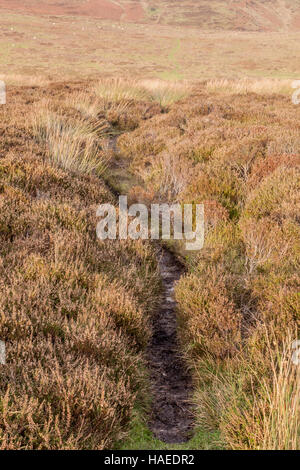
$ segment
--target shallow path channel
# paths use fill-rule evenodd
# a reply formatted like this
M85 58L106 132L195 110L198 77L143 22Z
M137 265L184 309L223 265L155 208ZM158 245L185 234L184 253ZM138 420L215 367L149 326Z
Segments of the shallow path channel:
M193 390L191 378L180 352L180 348L177 334L176 303L174 293L175 284L184 272L183 266L172 252L161 246L159 252L159 268L163 286L160 302L152 321L153 334L147 349L147 359L151 383L152 407L148 421L149 427L156 438L166 443L180 443L188 441L191 437L194 421L191 402ZM108 184L117 197L121 187L128 186L128 181L132 182L132 178L126 170L119 172L116 167L118 184ZM123 166L121 156L118 152L117 138L115 137L110 140L110 145L119 157L117 168Z
M179 352L179 347L177 335L176 306L174 295L174 285L183 273L183 267L172 253L163 247L160 252L159 266L163 284L163 292L159 307L153 318L153 335L147 351L147 355L150 373L152 393L152 409L149 426L155 436L162 441L168 443L178 443L187 441L190 437L193 424L192 408L190 403L192 387L191 380Z

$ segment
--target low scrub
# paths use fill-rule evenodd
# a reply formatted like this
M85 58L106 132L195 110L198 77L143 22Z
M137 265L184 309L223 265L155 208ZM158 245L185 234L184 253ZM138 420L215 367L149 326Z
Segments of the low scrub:
M194 373L196 384L195 399L199 424L211 432L219 431L224 447L235 449L299 449L300 416L299 369L292 362L291 342L299 336L299 252L299 129L300 107L296 107L282 94L290 84L269 80L255 81L247 80L237 81L224 80L210 82L194 88L192 96L178 105L173 104L167 113L155 117L144 123L132 133L123 135L119 140L121 150L130 163L130 169L143 178L144 188L137 191L140 198L151 194L151 202L167 199L181 203L203 203L205 212L205 243L201 252L187 253L180 242L172 245L186 262L187 272L179 281L175 290L178 306L178 323L183 351Z
M105 153L104 134L128 130L118 140L120 152L139 185L131 188L130 197L141 202L203 203L205 211L205 245L199 252L187 253L180 241L170 246L179 252L186 265L186 273L176 285L179 333L183 351L194 376L197 423L210 434L220 436L222 447L234 449L299 449L300 384L299 370L293 362L291 343L299 336L299 252L299 109L280 93L282 84L250 81L200 84L194 88L190 97L180 91L170 99L163 84L105 80L93 86L90 97L80 98L82 90L53 86L51 107L44 107L40 90L17 92L2 115L1 165L0 268L1 299L0 304L1 339L6 342L9 368L2 366L1 387L0 445L6 449L109 448L126 429L137 395L145 390L143 351L151 334L149 317L156 305L159 283L154 248L146 243L123 241L119 243L96 241L94 213L99 202L113 202L113 197L96 173ZM31 128L26 121L28 102L39 102L41 109Z
M72 128L66 115L45 114L41 91L12 90L12 101L1 111L1 131L5 137L1 138L0 191L1 214L0 219L0 339L6 343L6 365L0 365L0 449L97 449L112 448L127 427L137 395L144 392L145 382L143 351L151 334L150 315L155 307L160 286L157 270L155 251L149 244L129 241L118 243L113 241L101 242L96 238L96 208L100 203L114 202L114 197L100 178L93 174L97 163L88 159L85 165L81 158L89 147L79 148L78 141L85 147L90 138L96 144L100 130L92 130L86 121L73 117ZM30 105L36 113L36 107L41 106L41 115L36 114L34 132L26 121ZM64 89L59 86L51 90L53 103ZM70 144L73 158L69 160ZM75 153L71 145L76 140ZM32 105L25 104L31 98Z
M95 84L94 89L96 95L101 98L109 102L118 102L134 100L146 100L150 98L146 90L138 81L130 80L126 80L118 78L102 80Z

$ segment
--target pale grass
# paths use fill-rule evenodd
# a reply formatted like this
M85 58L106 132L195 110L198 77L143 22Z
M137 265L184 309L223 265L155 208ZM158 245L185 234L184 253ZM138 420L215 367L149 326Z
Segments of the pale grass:
M170 82L157 79L148 79L140 82L143 87L150 93L152 100L158 102L162 107L167 106L183 99L187 97L191 92L191 85L186 81Z
M112 78L110 79L103 79L97 82L94 87L94 92L98 97L103 99L108 102L121 102L135 100L140 101L145 100L149 100L149 95L146 90L138 81L134 80L129 80L118 78Z
M107 114L111 115L113 113L120 116L127 111L130 102L122 99L121 101L108 101L94 94L84 91L80 91L72 94L67 97L64 102L65 106L69 108L72 108L80 112L83 117L87 119L96 120L103 119ZM108 122L106 124L107 130L110 134L114 134L115 132ZM104 123L104 119L102 122Z
M252 382L260 382L260 390L256 391L254 385L250 396L244 393L244 405L239 404L230 408L232 414L227 423L223 425L232 448L236 448L236 442L230 442L231 431L235 434L239 423L244 429L244 433L249 436L249 442L246 448L257 450L295 450L300 448L300 367L294 364L292 360L293 351L291 346L296 334L290 330L286 331L284 342L280 344L272 327L263 326L264 335L267 349L263 352L257 349L252 352L255 357L253 365L245 364L245 368L250 367L250 372L252 376ZM260 373L266 368L268 373Z
M246 94L250 93L265 94L271 94L275 93L286 94L290 93L292 96L293 90L292 86L293 80L286 80L266 78L260 79L243 78L235 80L233 79L214 79L206 81L206 89L211 92L217 93L220 92L230 94Z
M258 220L254 219L244 219L240 225L245 247L245 264L246 272L251 275L256 270L260 267L269 262L275 263L276 261L281 264L291 250L291 241L284 240L281 230L274 225L273 219L263 218ZM272 232L272 237L268 236Z
M6 84L10 85L21 86L29 86L40 87L49 85L51 83L51 79L44 76L36 75L33 76L24 74L20 74L14 73L16 74L0 74L0 80L3 80Z
M32 126L33 132L37 139L46 143L48 157L51 163L61 168L82 173L90 174L95 172L99 175L104 172L107 166L110 156L108 152L101 152L99 138L104 135L107 130L107 126L103 121L99 121L96 125L90 123L84 119L73 121L67 119L60 115L54 113L46 106L41 106L39 111L34 114L32 122Z
M187 81L170 82L157 79L139 80L133 80L117 78L112 79L104 79L99 81L94 87L94 91L97 96L109 102L127 102L132 100L145 101L154 101L158 103L163 107L167 106L180 100L187 97L191 91L191 86Z

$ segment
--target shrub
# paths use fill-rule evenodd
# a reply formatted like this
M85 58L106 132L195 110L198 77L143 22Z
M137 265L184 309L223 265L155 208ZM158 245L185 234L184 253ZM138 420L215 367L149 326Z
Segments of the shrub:
M0 322L1 340L5 341L7 366L1 365L0 386L0 449L96 449L111 448L126 428L138 393L143 393L145 386L144 360L141 354L151 334L150 317L156 305L160 285L154 248L147 243L127 241L118 244L113 241L101 242L96 239L96 206L101 203L114 202L114 197L101 179L92 174L80 173L78 163L58 165L52 158L45 159L45 145L68 131L67 137L84 143L90 134L90 124L72 111L72 122L64 115L45 113L44 102L40 101L43 121L36 118L35 138L23 119L30 106L18 100L6 106L5 116L0 125L4 137L0 145L1 154L0 215ZM38 103L44 94L38 90L24 89L21 95L26 103L30 93ZM92 132L91 139L98 139L99 132ZM16 117L20 127L15 126Z
M182 327L182 333L189 345L190 353L196 356L201 354L208 353L218 358L223 358L231 355L235 352L240 340L240 332L241 318L240 314L236 309L226 286L227 280L225 276L219 273L212 267L206 274L206 281L193 274L180 281L176 289L176 297L180 306L180 316Z
M248 217L253 217L257 219L267 216L279 217L281 218L292 217L296 218L299 195L297 188L299 188L300 178L299 168L287 168L283 166L276 169L276 170L264 179L261 183L248 197L245 207L245 215Z

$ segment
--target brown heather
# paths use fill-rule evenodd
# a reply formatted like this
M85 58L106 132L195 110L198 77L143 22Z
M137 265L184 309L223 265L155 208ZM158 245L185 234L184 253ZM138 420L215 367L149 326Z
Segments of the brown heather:
M170 200L182 203L204 203L206 228L204 249L196 253L187 253L178 241L172 246L185 261L188 272L177 284L176 294L179 305L178 317L182 346L194 373L199 424L211 431L218 430L224 447L235 449L300 449L300 382L299 369L291 361L291 343L299 336L300 318L299 292L300 218L300 106L293 105L290 97L279 94L279 86L270 90L243 82L226 82L223 87L212 83L196 87L191 97L171 106L168 113L155 116L141 125L138 129L121 137L118 144L130 163L131 169L142 177L144 182L143 191L132 190L132 194L151 196L151 200Z
M292 104L291 97L283 95L281 84L259 86L249 81L198 84L189 98L181 85L167 90L165 86L125 82L115 80L111 92L101 82L86 90L86 84L51 85L47 88L14 89L6 107L1 108L0 186L1 286L1 339L6 341L9 367L1 366L0 444L3 449L110 448L126 429L136 396L146 391L142 352L151 334L149 317L156 303L159 286L154 250L147 242L98 242L95 236L95 210L98 204L115 200L104 184L95 174L98 168L66 167L52 158L44 131L39 135L27 122L27 114L48 101L56 116L93 126L101 121L101 133L92 134L103 162L114 156L103 135L126 131L118 140L119 149L130 170L139 177L140 184L131 188L130 196L133 201L177 201L181 203L204 203L206 228L204 248L199 252L187 253L179 242L170 245L186 263L187 272L176 285L179 331L182 347L194 376L198 424L209 431L216 431L224 447L235 449L299 449L300 387L299 369L291 361L291 343L299 336L299 263L300 107ZM144 88L157 96L145 102Z
M0 366L0 449L101 449L111 447L126 428L136 396L146 387L142 353L150 334L149 316L155 305L159 284L154 249L147 243L121 242L99 242L96 237L96 208L100 203L114 202L114 198L103 182L89 167L88 176L82 167L60 165L48 154L47 139L37 138L27 117L38 108L40 115L47 112L45 96L55 105L70 92L69 87L62 85L43 89L28 88L10 89L7 106L1 107L0 182L0 337L7 345L7 366ZM105 153L101 135L97 143L100 160ZM66 120L68 113L62 106L60 110ZM76 125L82 125L84 119L79 116ZM106 120L104 109L98 111Z

